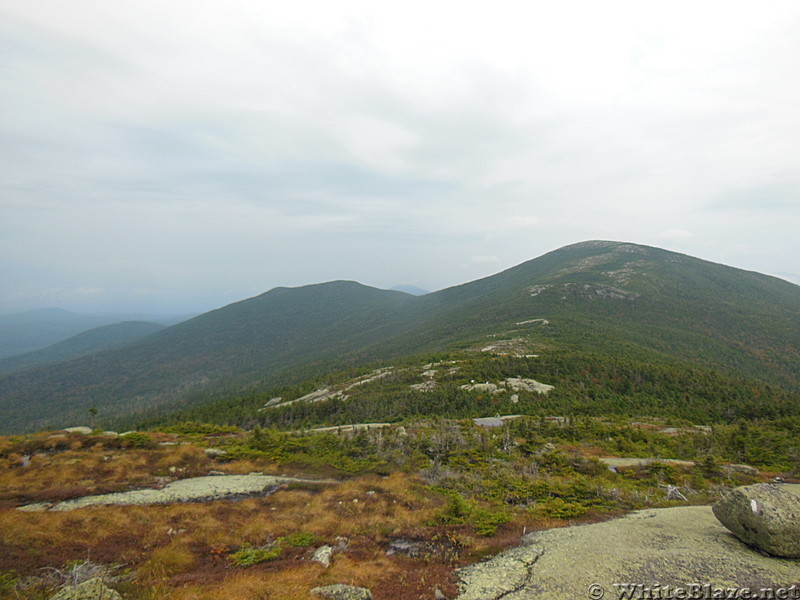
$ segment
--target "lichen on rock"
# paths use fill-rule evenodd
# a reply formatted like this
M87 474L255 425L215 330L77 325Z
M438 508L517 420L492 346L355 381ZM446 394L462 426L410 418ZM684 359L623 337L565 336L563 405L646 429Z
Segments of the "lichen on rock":
M800 496L791 493L784 485L760 483L733 489L713 506L713 511L718 520L742 541L774 556L793 558L800 558Z
M327 600L373 600L372 592L367 588L359 587L343 584L335 584L326 586L313 588L310 592Z
M122 600L120 594L114 590L107 587L99 577L95 577L84 582L78 585L65 587L49 599L51 600Z

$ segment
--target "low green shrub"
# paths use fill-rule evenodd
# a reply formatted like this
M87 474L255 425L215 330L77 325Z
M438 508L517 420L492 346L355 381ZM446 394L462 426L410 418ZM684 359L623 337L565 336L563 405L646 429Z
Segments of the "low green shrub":
M499 526L512 520L511 514L507 511L502 509L493 508L475 507L470 515L470 521L475 526L476 532L479 535L488 537L493 535Z
M19 580L19 576L16 571L10 570L12 571L0 571L0 596L4 596L6 592L10 592L14 587Z
M448 500L447 505L435 516L435 521L441 524L466 524L474 526L477 534L483 536L492 536L501 524L509 522L512 518L509 512L502 508L493 507L489 508L465 500L459 492L447 491Z
M137 432L133 431L122 435L118 438L122 446L128 448L154 448L156 444L149 435L141 432Z
M552 497L539 502L532 508L532 512L537 516L545 518L570 519L579 517L586 513L589 509L585 504L574 501L569 501L556 497Z
M247 545L229 555L228 559L234 566L241 567L248 567L265 562L278 559L282 552L282 547L278 544L265 548L257 548Z
M316 537L312 532L301 532L297 531L279 539L279 541L284 542L289 545L295 547L308 547L315 543Z

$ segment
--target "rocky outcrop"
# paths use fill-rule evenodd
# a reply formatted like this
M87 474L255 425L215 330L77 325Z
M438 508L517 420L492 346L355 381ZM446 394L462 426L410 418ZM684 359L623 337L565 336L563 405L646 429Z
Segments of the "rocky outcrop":
M342 584L335 584L327 586L314 588L310 592L327 600L372 600L373 598L371 591L365 588Z
M515 391L529 391L543 394L547 394L550 390L554 389L554 386L542 383L532 379L520 378L508 378L503 382L505 386Z
M97 577L88 580L78 585L65 587L49 599L51 600L122 600L120 594L114 590L105 586L101 578Z
M204 453L210 458L214 459L218 459L227 455L229 453L225 450L220 448L212 447L204 449Z
M459 574L462 582L462 593L458 596L458 600L492 600L509 597L513 594L524 589L531 581L533 565L539 558L542 553L541 549L531 546L524 546L509 550L488 561L476 564L461 570Z
M624 596L621 584L636 584L651 588L677 585L697 595L697 590L688 589L689 584L707 585L713 591L733 587L757 590L787 588L800 580L800 564L794 560L766 556L740 542L719 523L708 505L638 511L623 518L595 524L546 530L525 537L525 545L500 554L485 562L460 569L461 592L457 600L563 600L567 598L589 598L650 597L629 589L632 595Z
M73 427L65 428L63 431L70 433L73 433L85 435L90 435L93 431L90 427L82 426L77 426Z
M318 562L327 568L330 566L334 548L328 545L325 545L318 548L314 553L312 557L312 561Z
M303 480L294 478L252 474L250 475L225 475L183 479L168 484L162 489L148 489L91 496L60 502L52 506L46 503L24 506L18 510L36 511L41 510L66 511L93 505L137 505L166 504L180 502L192 502L260 495L267 495L275 491L281 484L296 482L329 483L320 481Z
M744 542L774 556L800 558L800 496L790 492L785 485L760 483L733 489L713 506L713 512L720 522Z

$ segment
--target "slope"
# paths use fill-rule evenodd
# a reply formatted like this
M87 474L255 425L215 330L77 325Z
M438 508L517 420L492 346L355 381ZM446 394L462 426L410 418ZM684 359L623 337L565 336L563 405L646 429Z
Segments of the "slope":
M617 242L593 241L568 246L488 278L449 289L419 299L431 310L447 307L428 329L428 337L443 346L474 335L492 333L499 328L513 328L516 323L539 318L548 319L547 342L561 346L601 352L643 353L664 359L679 357L712 368L755 377L800 391L800 287L783 280L651 247Z
M406 294L374 289L352 282L341 281L293 289L276 288L260 296L218 309L158 332L135 344L55 365L0 377L0 407L6 416L1 430L14 431L56 426L85 419L87 410L96 405L101 415L128 414L180 401L189 391L208 390L222 391L225 386L238 386L277 372L324 359L333 360L335 365L345 366L347 354L391 335L404 325L403 310L414 298Z
M260 296L222 308L167 329L130 346L52 367L0 378L0 407L8 417L6 430L47 426L79 418L95 403L105 412L119 415L186 408L189 404L234 395L243 389L262 390L303 381L342 369L424 353L457 351L484 346L489 335L493 343L518 341L532 352L553 356L597 356L600 363L619 361L690 366L739 378L739 387L758 381L795 392L800 390L800 288L782 280L713 263L656 248L618 242L594 241L568 246L484 279L419 297L371 288L351 282L335 282L292 289L278 288Z
M117 347L131 343L163 329L164 325L143 321L127 321L120 323L98 327L80 333L68 339L39 350L6 358L0 360L0 374L4 374L57 363Z
M67 339L83 331L120 321L121 319L106 316L80 315L61 309L38 309L19 313L0 315L0 358L17 355L44 348L53 344Z

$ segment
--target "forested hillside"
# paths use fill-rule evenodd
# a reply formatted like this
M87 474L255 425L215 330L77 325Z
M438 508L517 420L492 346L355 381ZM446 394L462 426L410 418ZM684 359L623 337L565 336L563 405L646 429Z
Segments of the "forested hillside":
M121 323L97 327L78 334L68 339L39 350L11 357L0 359L0 374L13 372L66 361L128 344L141 339L163 329L164 325L143 321L126 321Z
M492 378L496 368L506 377L527 375L556 387L546 400L526 404L525 411L669 414L709 420L796 413L800 378L800 288L785 281L654 248L616 242L586 242L557 250L491 277L422 296L374 289L352 282L335 282L292 289L280 288L176 325L132 345L64 364L0 378L0 406L7 415L6 431L56 426L82 419L90 407L97 406L101 417L118 419L145 418L210 406L254 405L287 385L311 391L320 383L344 379L357 369L408 366L420 356L447 356L464 363L464 372L474 371L476 380ZM476 401L482 412L503 404L499 395L479 404L480 396L443 384L427 393L399 385L400 395L384 390L373 415L388 419L412 411L464 414ZM340 415L367 417L371 409L336 399L342 406ZM327 415L287 417L287 422L331 422L337 411ZM284 413L313 409L285 408Z

